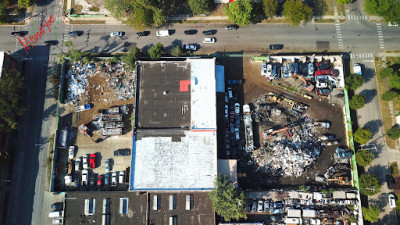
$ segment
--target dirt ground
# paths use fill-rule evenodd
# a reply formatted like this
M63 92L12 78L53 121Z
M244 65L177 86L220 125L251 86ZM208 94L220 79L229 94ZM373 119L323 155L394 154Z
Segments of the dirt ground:
M250 57L242 58L223 58L221 61L225 67L226 79L244 79L243 87L233 87L232 89L242 93L240 97L241 105L255 102L258 99L263 97L270 92L274 92L278 94L282 94L294 100L308 105L307 116L316 120L326 120L331 122L331 128L328 133L335 134L340 146L346 146L346 137L343 110L343 101L340 97L332 96L329 98L321 98L302 90L301 81L296 81L292 78L288 78L289 84L282 80L278 81L283 85L288 87L290 83L298 89L301 95L295 94L273 85L266 81L264 77L260 75L261 62L253 62ZM239 165L238 169L239 183L246 188L268 188L281 186L300 185L305 184L310 185L315 184L315 174L319 174L323 175L333 162L333 156L336 146L328 146L321 153L315 163L308 167L301 177L272 177L265 173L259 172L255 166L249 166L248 162L251 158L243 150L232 155L240 159L238 163ZM308 94L314 96L312 100L302 96L302 94Z

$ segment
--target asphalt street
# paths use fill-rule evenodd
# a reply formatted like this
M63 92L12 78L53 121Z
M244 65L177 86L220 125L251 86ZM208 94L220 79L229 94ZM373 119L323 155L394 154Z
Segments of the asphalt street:
M260 53L267 52L269 44L284 44L284 52L348 52L353 57L370 67L369 63L374 53L386 50L398 50L400 41L400 27L389 27L384 24L371 23L367 21L350 20L340 24L315 24L311 23L295 28L290 27L286 24L257 24L241 27L236 31L225 30L223 25L203 24L176 24L164 29L172 30L172 34L168 37L156 37L155 30L151 30L150 36L137 38L135 30L128 26L84 25L65 25L60 18L62 11L62 0L38 2L40 6L36 7L34 16L40 17L42 21L35 21L25 26L16 26L15 31L27 31L29 36L36 33L45 19L49 17L52 12L56 17L56 21L52 26L52 31L45 34L31 49L27 55L16 37L10 37L10 33L14 30L14 26L0 26L0 49L12 52L19 52L18 56L27 60L28 93L27 98L28 110L23 120L19 143L13 177L13 187L15 191L11 197L8 213L9 225L41 224L47 212L42 211L43 205L49 203L44 201L44 187L46 148L48 135L52 132L51 122L47 123L49 111L45 110L52 106L50 102L44 104L48 63L56 62L56 55L66 49L60 44L66 40L71 39L77 48L95 53L105 53L126 52L130 48L135 46L146 49L160 41L167 49L173 46L189 43L197 43L201 45L199 54L206 54L216 52L255 52ZM218 31L213 35L218 41L214 44L202 44L202 38L206 37L201 31L210 29ZM378 112L380 108L375 96L365 107ZM376 90L376 82L372 74L366 85L367 90ZM84 31L83 35L72 39L67 37L68 31ZM127 33L121 38L113 38L108 35L115 31L123 31ZM60 43L56 46L42 46L45 40L56 40ZM194 35L184 35L186 29L197 29L198 33ZM371 120L367 117L359 119L360 124L367 123ZM378 138L382 131L378 130L374 135Z

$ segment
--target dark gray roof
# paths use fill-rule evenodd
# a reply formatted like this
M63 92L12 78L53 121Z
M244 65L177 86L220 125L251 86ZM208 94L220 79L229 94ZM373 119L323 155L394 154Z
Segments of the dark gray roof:
M190 127L190 110L191 106L190 97L190 89L186 92L180 92L180 85L181 81L190 80L190 63L185 61L177 62L146 62L142 61L137 68L138 86L137 120L138 128L171 128Z

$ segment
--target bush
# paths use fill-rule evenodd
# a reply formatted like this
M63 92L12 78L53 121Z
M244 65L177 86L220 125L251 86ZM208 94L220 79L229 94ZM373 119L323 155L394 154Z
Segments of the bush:
M377 222L379 219L379 215L381 212L380 208L379 207L375 207L371 206L369 208L363 207L362 208L363 215L365 220L372 222Z
M386 101L390 101L394 99L396 96L397 98L398 93L397 92L393 90L390 90L386 92L382 95L382 99Z
M363 107L365 103L365 97L361 95L355 95L350 99L349 104L350 108L351 108L355 110L359 109Z
M336 0L337 3L342 4L348 4L353 2L353 0Z
M383 78L390 77L394 74L394 72L393 68L388 67L386 68L380 72L380 76Z
M372 132L370 130L363 128L359 128L353 135L355 141L360 144L365 144L370 140L372 136Z
M362 150L361 150L356 153L356 161L358 165L365 167L369 165L370 165L374 158L375 157L373 153L368 151Z
M90 6L89 11L98 12L101 10L97 7L93 7L95 6L91 7Z
M365 173L360 176L360 190L361 194L368 195L373 195L379 192L380 190L379 180L374 176L371 174Z
M362 76L355 74L351 74L351 75L345 78L345 84L346 88L350 89L355 90L360 87L364 82L364 78Z
M164 53L164 48L162 44L158 42L158 43L150 48L148 52L151 59L156 60L158 60Z
M171 51L171 55L175 57L178 57L183 55L183 52L180 46L175 46Z
M400 127L399 129L398 125L394 126L387 132L387 134L391 139L395 140L399 138L400 136Z
M399 89L400 91L400 76L396 74L394 76L393 74L390 78L389 83L392 88Z

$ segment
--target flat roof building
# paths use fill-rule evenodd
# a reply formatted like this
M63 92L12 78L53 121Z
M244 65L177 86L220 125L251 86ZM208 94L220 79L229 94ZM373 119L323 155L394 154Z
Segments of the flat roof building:
M216 71L215 58L207 59L188 59L180 61L138 61L137 72L138 84L135 123L136 131L133 139L130 190L136 191L163 190L211 190L214 186L214 181L217 175L217 138L216 105Z

